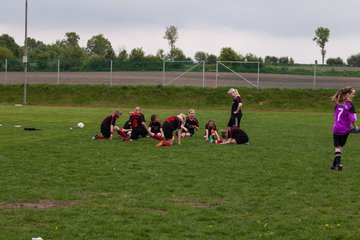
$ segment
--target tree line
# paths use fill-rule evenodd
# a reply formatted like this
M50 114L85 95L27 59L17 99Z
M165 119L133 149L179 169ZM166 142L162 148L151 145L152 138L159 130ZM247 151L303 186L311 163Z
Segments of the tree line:
M191 61L200 62L204 61L209 64L213 64L217 61L241 61L256 62L272 64L294 64L295 62L293 58L285 56L280 57L274 56L265 56L265 58L259 57L252 53L240 54L230 47L223 47L218 56L201 51L196 52L193 58L186 56L182 50L175 45L179 37L177 28L174 26L167 27L163 38L167 40L170 48L168 52L163 49L159 49L155 55L149 54L147 55L141 47L132 49L129 53L126 49L119 49L117 55L115 52L110 41L102 34L95 35L87 41L86 47L79 47L80 36L74 32L66 32L63 40L58 40L54 43L48 44L33 38L28 38L28 56L30 61L32 60L36 61L39 68L46 68L49 63L54 60L61 60L64 64L74 69L74 67L82 68L86 61L88 64L111 60L123 62L158 61ZM12 36L3 33L0 37L0 60L7 59L21 61L23 54L24 47L17 44ZM329 38L329 30L326 28L318 28L315 33L316 35L314 39L321 48L323 63L326 52L325 45ZM352 66L360 66L360 54L350 56L347 60L347 65ZM325 64L332 65L346 65L344 61L339 57L335 58L328 58Z

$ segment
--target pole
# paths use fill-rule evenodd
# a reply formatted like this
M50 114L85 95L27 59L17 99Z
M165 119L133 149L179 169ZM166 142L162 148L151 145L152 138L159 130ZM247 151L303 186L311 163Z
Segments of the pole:
M165 82L165 60L163 60L163 75L162 86L164 86Z
M7 73L8 63L8 59L5 59L5 84L7 84Z
M110 63L110 76L109 80L110 84L109 82L111 88L112 84L112 78L113 64L113 60L111 60Z
M57 63L58 63L57 76L57 85L59 85L60 81L60 61L58 58Z
M203 61L203 89L205 86L205 61Z
M216 75L215 88L217 88L218 84L218 60L216 63Z
M27 67L28 63L27 48L27 24L28 6L28 2L29 1L25 0L25 34L24 51L23 61L24 65L24 92L23 103L26 104L27 92Z
M258 66L257 77L257 89L259 89L259 80L260 66L260 62L258 62Z
M316 78L317 64L317 60L315 60L314 69L314 77L313 86L313 90L315 90L316 82Z

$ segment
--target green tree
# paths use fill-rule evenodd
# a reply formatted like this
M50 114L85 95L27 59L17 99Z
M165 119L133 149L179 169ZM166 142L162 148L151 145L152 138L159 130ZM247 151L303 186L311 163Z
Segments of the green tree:
M78 35L74 32L68 32L65 34L66 40L64 40L64 44L65 44L71 47L78 48L79 46L79 42L80 38L79 35Z
M325 46L326 44L329 40L330 31L328 28L318 27L315 32L315 36L313 39L321 49L322 60L322 64L324 64L324 61L326 53Z
M257 57L255 54L249 53L245 55L245 60L248 62L258 62L263 63L263 59L261 57Z
M360 53L358 54L352 55L347 59L347 63L349 66L356 67L360 67Z
M65 39L57 43L58 50L60 50L60 55L58 56L61 61L62 61L61 65L64 70L78 70L80 67L85 54L84 55L84 50L80 47L78 43L80 39L80 38L76 33L72 32L69 32L65 34Z
M4 34L0 36L0 46L5 47L11 51L15 56L17 58L21 57L23 51L19 45L15 42L14 38L7 34Z
M285 56L284 57L280 57L279 60L279 64L289 64L290 62L289 57Z
M129 55L129 61L144 61L145 59L145 53L142 48L136 48L132 49L132 50Z
M207 61L209 55L206 53L202 51L199 51L195 53L194 57L197 62Z
M279 59L275 56L266 56L264 62L265 60L265 63L273 64L277 64L279 61Z
M95 36L88 40L86 49L90 56L91 55L97 55L105 58L106 59L114 59L115 57L115 53L109 40L104 37L103 34L99 34Z
M163 60L165 60L166 56L165 55L165 51L162 49L158 49L156 56L160 59Z
M13 52L9 49L5 47L1 46L0 47L0 59L10 59L15 58L15 56Z
M172 61L183 61L188 60L182 50L178 48L172 48L169 53L166 57L167 60Z
M128 54L126 49L120 49L119 52L117 59L120 61L127 61L128 59Z
M335 58L328 58L326 62L327 65L336 66L338 66L345 65L343 59L342 59L339 57Z
M237 52L230 47L225 47L223 48L222 48L219 56L219 60L222 61L240 61L241 57Z
M207 63L210 64L215 64L217 61L217 56L213 54L210 54L207 59Z
M171 49L173 49L175 48L175 44L178 38L179 38L178 33L177 27L173 26L175 25L170 25L172 26L167 27L165 32L164 39L167 39Z

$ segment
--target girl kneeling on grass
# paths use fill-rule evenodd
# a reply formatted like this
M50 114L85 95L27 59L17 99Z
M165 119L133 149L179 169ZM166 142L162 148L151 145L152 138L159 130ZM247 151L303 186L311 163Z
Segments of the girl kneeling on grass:
M116 120L122 115L122 112L120 110L116 110L114 113L109 116L105 117L100 126L100 131L101 129L102 136L100 136L96 135L92 137L93 140L98 139L105 139L112 140L113 136L113 132L115 131L125 139L128 139L126 134L122 131L121 131L119 127L114 124L116 124Z
M181 113L177 116L174 116L170 117L164 122L162 127L164 134L164 140L160 141L156 146L158 147L163 146L172 146L173 144L173 131L177 130L178 144L181 145L181 130L184 126L186 119L186 118L185 114Z
M334 113L333 135L333 139L335 151L335 154L333 163L331 166L331 170L337 170L341 171L343 168L341 158L341 154L344 146L347 140L349 134L351 130L351 123L358 132L358 128L359 129L356 123L357 119L355 108L352 101L355 96L355 89L349 86L346 87L339 90L333 95L331 99L336 102Z

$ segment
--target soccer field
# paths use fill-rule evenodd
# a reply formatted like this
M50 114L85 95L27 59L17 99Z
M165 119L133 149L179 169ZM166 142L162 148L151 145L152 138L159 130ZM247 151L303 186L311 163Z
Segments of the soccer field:
M329 170L333 157L332 136L332 114L305 112L257 112L245 111L241 126L250 136L250 145L212 145L203 139L204 124L210 119L215 119L218 128L225 128L230 112L222 110L197 109L196 116L202 128L191 138L183 139L181 146L155 148L156 140L147 138L132 142L123 142L116 137L113 141L90 140L91 136L99 132L99 125L103 118L113 112L112 108L21 107L9 106L0 106L0 209L0 239L30 239L37 236L46 239L275 239L357 239L360 235L359 170L360 135L350 135L343 156L344 170L340 172ZM180 113L179 109L145 109L143 111L148 121L152 113L157 113L162 123L165 118ZM132 109L122 109L125 114L118 120L117 125L122 126L127 119L126 112ZM41 131L24 131L23 127L43 128ZM76 128L76 124L81 121L85 123L85 129Z

